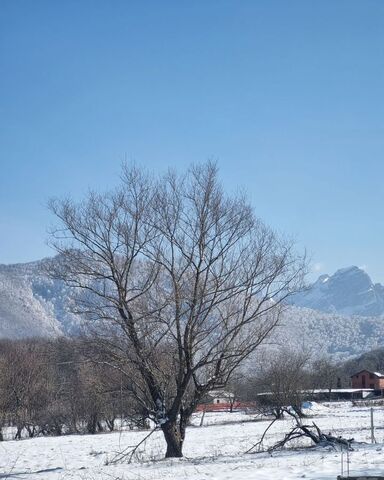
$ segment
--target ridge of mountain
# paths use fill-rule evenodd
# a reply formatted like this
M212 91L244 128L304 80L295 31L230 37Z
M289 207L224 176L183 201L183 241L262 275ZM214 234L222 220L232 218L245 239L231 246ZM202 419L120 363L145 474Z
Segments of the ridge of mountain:
M47 258L39 261L6 265L0 263L0 338L17 338L37 336L55 336L73 333L78 329L79 319L70 310L72 295L70 289L60 280L51 278L47 273L46 268Z
M332 276L326 275L321 276L314 285L304 292L295 295L283 315L280 326L274 331L271 343L289 345L295 348L309 348L321 355L326 354L338 359L346 359L384 345L384 318L378 313L383 312L382 302L384 295L384 287L376 284L372 296L359 296L363 301L357 302L351 292L360 292L371 288L373 284L367 274L356 267L341 269ZM70 310L74 299L73 290L60 281L49 276L45 267L48 259L24 264L0 265L0 338L49 337L75 334L79 329L81 319ZM335 291L336 287L345 286L347 277L351 283L351 291L338 299ZM328 282L333 288L323 288ZM356 315L355 311L363 311L363 314ZM375 315L367 315L370 310Z
M363 269L354 266L337 270L333 275L321 275L316 282L311 285L308 289L291 297L290 303L296 306L309 308L326 313L335 313L349 316L354 315L372 317L379 316L384 314L384 287L380 284L374 284L368 274Z

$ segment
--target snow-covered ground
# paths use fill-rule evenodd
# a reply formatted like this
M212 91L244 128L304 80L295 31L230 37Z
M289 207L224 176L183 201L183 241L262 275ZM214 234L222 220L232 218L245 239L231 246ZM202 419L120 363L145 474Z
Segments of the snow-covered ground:
M188 429L184 449L185 457L181 459L163 460L165 446L161 432L156 432L148 439L131 464L110 464L114 456L129 446L136 444L149 433L126 431L122 433L108 433L96 435L49 437L0 443L0 478L55 480L63 479L96 480L137 480L180 479L203 480L207 479L226 480L253 480L298 479L335 480L341 470L340 453L326 449L291 449L274 453L244 454L250 447L258 441L269 422L259 418L254 414L236 413L205 413L204 426L200 427L201 413L193 417L193 425ZM324 431L354 439L359 442L350 454L350 472L364 474L384 474L384 410L378 406L374 410L376 444L370 445L370 409L365 407L353 407L349 402L328 404L329 406L315 404L308 422L315 421ZM269 445L282 437L292 424L290 419L275 422L266 436L265 445Z

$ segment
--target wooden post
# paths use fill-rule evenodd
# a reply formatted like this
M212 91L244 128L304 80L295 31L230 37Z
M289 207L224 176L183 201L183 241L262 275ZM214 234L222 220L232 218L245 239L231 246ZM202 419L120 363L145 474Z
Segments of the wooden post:
M203 426L204 418L206 412L206 408L205 405L202 413L202 416L200 422L200 427L202 427Z
M349 449L347 446L347 477L349 477L350 463L349 455L350 451L349 453Z
M373 414L373 410L372 406L370 410L371 426L371 444L376 443L375 437L374 434L374 425Z

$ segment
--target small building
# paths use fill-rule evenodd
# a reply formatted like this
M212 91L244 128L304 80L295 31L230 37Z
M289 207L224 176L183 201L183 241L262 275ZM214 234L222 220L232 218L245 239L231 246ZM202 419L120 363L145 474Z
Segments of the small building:
M222 390L212 390L208 392L206 399L207 403L218 404L229 404L234 401L234 397L235 397L233 393Z
M374 372L366 370L361 370L351 376L351 380L352 388L371 389L376 391L380 391L384 390L384 374L378 372Z
M337 388L335 389L317 389L313 390L312 394L314 400L323 401L329 401L352 400L363 399L371 397L374 393L374 389L364 388Z
M235 393L227 391L221 388L217 388L219 389L209 391L204 397L201 402L197 405L196 410L198 412L222 412L245 411L255 410L255 402L244 402L236 399Z
M232 411L240 407L240 403L235 401L235 395L231 392L225 391L224 389L210 390L203 398L201 403L197 405L196 411L205 411L209 412L226 411Z
M373 396L375 392L373 389L365 388L366 389L358 388L337 388L333 389L323 389L301 390L296 393L299 393L305 401L330 401L353 400L364 399ZM257 397L268 398L274 395L270 392L257 393Z

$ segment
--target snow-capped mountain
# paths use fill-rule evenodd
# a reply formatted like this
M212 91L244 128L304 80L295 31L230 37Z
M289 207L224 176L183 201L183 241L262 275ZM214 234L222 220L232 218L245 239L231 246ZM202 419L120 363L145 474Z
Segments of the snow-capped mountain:
M274 344L282 344L300 348L308 348L320 355L329 354L338 359L345 359L384 345L384 318L377 315L383 311L384 288L380 285L373 285L366 273L355 267L347 269L339 270L334 276L323 276L306 292L295 296L293 305L287 306L279 327L275 330L270 340ZM75 293L61 281L50 277L47 272L45 260L32 263L11 265L0 265L0 338L18 338L34 336L51 337L76 333L82 320L71 311Z
M341 269L332 275L321 275L315 283L307 290L291 298L290 303L301 307L305 307L328 313L336 313L346 315L373 316L378 316L384 314L384 287L380 284L374 284L367 273L363 270L355 266Z

